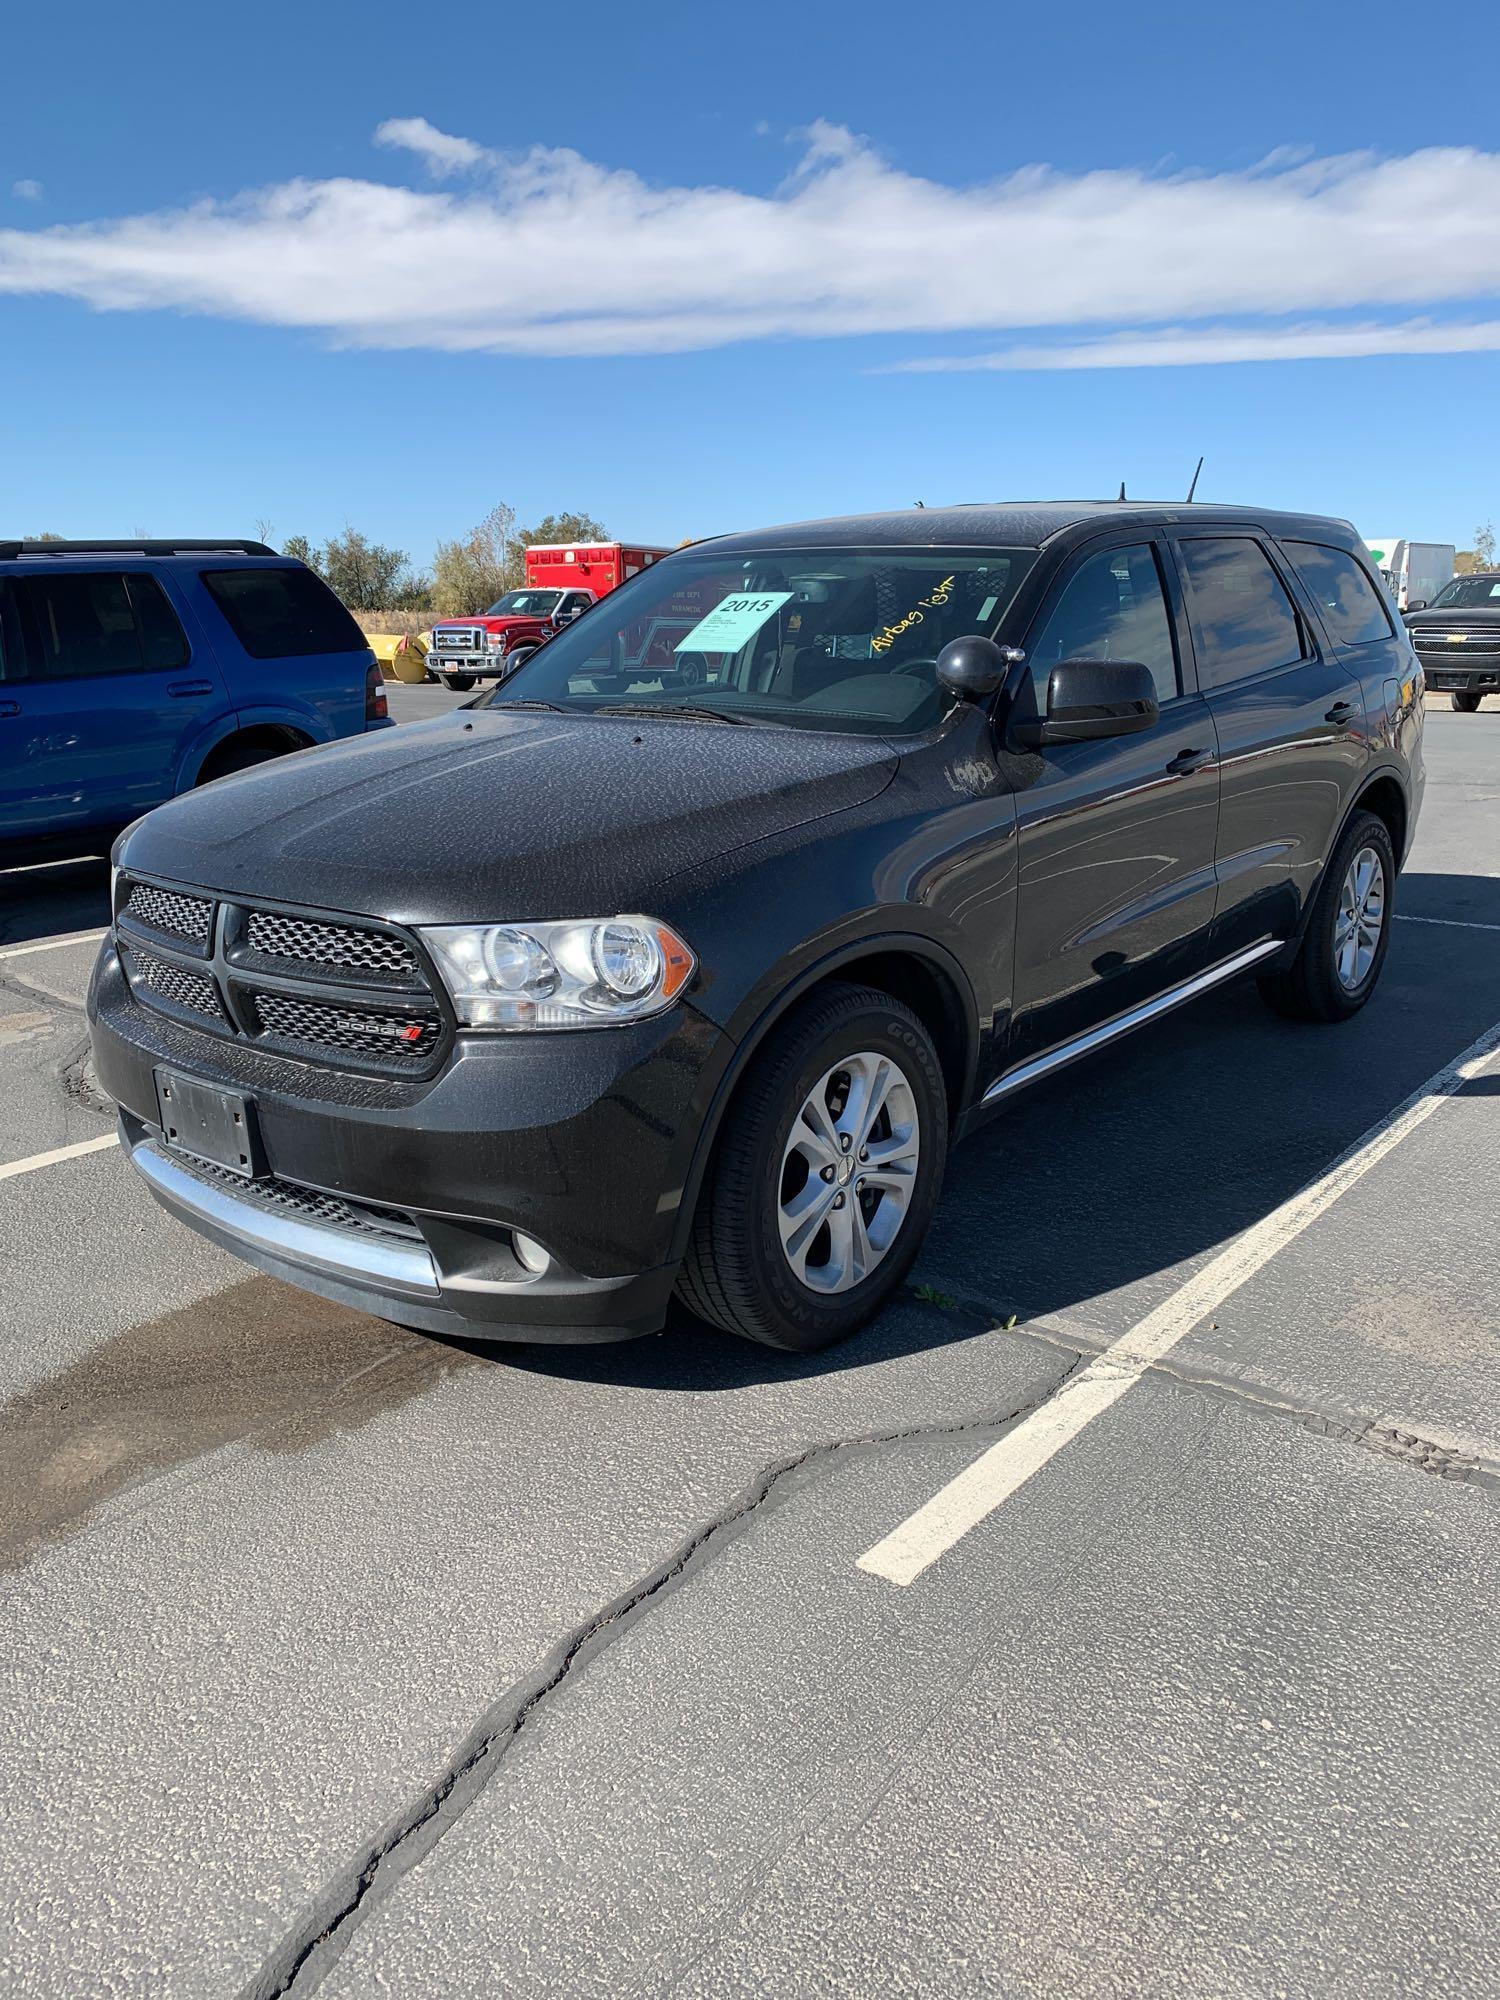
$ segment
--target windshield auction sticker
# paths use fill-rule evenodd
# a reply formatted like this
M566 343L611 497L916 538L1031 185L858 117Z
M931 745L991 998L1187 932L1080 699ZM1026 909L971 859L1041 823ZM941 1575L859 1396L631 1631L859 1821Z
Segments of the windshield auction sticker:
M676 653L690 650L714 653L731 653L739 651L782 605L790 600L792 592L768 593L733 593L720 601L675 647Z

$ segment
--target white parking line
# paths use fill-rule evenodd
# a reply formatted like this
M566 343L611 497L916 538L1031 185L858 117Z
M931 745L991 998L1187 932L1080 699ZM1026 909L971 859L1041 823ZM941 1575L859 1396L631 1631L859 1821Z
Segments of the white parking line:
M54 938L41 942L0 950L0 960L6 960L102 939L106 934L105 929L93 929Z
M909 1585L963 1536L994 1511L1096 1417L1114 1405L1181 1340L1326 1211L1490 1060L1500 1045L1499 1022L1345 1151L1329 1170L1248 1229L1147 1316L1064 1384L1055 1396L994 1445L856 1561L858 1567L893 1584Z
M119 1145L119 1135L114 1133L61 1147L29 1157L0 1165L0 1180L27 1174L58 1163Z
M1430 926L1465 928L1494 932L1500 930L1500 925L1466 920L1440 919L1413 915L1397 911L1394 915L1396 921L1425 924Z

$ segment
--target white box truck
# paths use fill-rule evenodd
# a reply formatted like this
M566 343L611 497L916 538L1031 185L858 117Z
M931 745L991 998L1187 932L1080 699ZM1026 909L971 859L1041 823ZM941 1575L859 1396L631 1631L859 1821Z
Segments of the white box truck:
M1454 545L1426 543L1399 538L1367 540L1365 545L1372 559L1383 575L1399 609L1404 611L1430 602L1455 573L1456 550Z

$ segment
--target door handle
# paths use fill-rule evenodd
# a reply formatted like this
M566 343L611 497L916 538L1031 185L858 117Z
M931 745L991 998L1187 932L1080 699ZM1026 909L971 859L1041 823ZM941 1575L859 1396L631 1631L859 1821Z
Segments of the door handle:
M1213 761L1214 754L1210 749L1184 748L1171 758L1166 767L1169 774L1176 775L1186 775L1199 770Z
M0 700L0 717L9 717L18 715L22 712L20 703L12 700Z
M1340 700L1326 713L1325 720L1331 724L1339 724L1347 721L1355 712L1355 704L1345 700Z
M196 697L210 694L213 690L211 682L203 680L177 682L168 684L168 695L177 698Z

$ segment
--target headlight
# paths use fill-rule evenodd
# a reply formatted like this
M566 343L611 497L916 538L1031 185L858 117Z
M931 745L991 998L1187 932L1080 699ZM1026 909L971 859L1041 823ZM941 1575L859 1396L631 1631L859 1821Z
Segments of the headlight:
M427 928L423 931L451 997L460 1023L470 1027L513 1030L569 1028L623 1023L659 1013L677 997L696 967L691 949L666 925L639 915L598 920Z
M495 649L503 647L505 643L505 632L490 632L487 636L487 641L490 648Z

